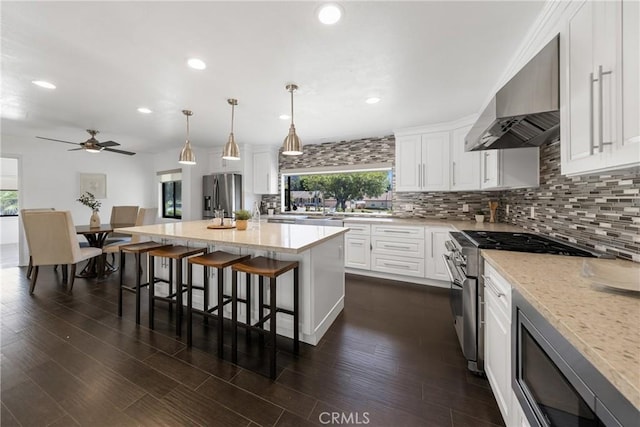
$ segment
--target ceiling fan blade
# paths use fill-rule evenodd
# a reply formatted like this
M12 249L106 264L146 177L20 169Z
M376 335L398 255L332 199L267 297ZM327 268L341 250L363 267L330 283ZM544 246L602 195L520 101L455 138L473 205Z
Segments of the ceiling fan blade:
M108 151L122 154L129 155L134 155L137 153L121 150L109 148L104 148L103 152L104 151Z
M37 136L35 137L40 139L47 140L48 140L65 143L76 145L82 145L79 143L77 143L66 141L55 139L43 137Z
M97 144L103 147L110 147L119 146L120 144L114 141L106 141L104 142L100 142Z
M80 148L70 149L67 151L77 151L84 150L84 148L82 147Z

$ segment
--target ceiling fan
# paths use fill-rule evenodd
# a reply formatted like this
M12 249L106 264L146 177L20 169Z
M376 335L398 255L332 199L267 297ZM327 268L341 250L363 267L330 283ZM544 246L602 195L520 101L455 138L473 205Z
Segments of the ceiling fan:
M116 142L112 141L99 142L94 136L99 133L97 130L93 130L87 129L87 132L92 136L84 142L78 143L43 137L36 136L36 138L53 141L76 145L80 145L80 148L69 149L68 151L73 151L84 150L88 152L96 153L104 150L121 154L129 155L133 155L136 153L127 151L110 148L109 147L119 146L120 144Z

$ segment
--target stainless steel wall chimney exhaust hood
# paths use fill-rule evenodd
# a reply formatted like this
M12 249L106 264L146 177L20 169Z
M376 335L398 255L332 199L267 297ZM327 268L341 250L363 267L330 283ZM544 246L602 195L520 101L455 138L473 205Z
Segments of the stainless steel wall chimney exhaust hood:
M465 151L527 147L538 146L559 137L560 120L559 107L559 36L556 36L510 80L500 89L480 116L465 138Z

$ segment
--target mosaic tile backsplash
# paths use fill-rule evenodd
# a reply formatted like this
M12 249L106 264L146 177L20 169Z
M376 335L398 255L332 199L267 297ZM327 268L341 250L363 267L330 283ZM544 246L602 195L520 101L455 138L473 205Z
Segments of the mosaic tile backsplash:
M590 247L600 251L606 251L618 257L640 262L640 170L585 176L567 177L560 174L560 141L541 146L540 155L540 188L510 190L503 192L503 207L509 204L509 214L503 216L503 221L519 225L526 229ZM535 211L535 218L531 218L531 206Z
M477 209L487 210L489 200L499 201L498 221L512 223L532 232L536 232L610 253L618 257L640 262L640 171L636 170L590 176L568 177L560 175L560 142L554 142L540 147L540 187L536 188L501 191L395 193L393 198L394 216L401 217L433 218L463 220L472 220ZM395 163L395 138L390 136L308 145L304 146L304 155L297 157L280 156L280 168L285 169L324 166L337 166L368 163ZM279 203L279 196L263 196L263 201ZM461 211L464 204L469 204L469 212ZM531 206L535 208L535 218L530 217ZM509 204L509 214L505 209Z

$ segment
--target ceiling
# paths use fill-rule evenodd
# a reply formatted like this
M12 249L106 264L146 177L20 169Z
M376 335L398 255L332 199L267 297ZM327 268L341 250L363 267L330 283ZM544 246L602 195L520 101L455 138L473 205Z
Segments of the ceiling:
M224 145L230 131L231 109L226 98L237 98L234 133L238 144L280 145L288 131L289 122L278 117L290 111L290 97L284 86L292 81L301 87L294 95L295 121L298 136L307 144L389 134L399 128L449 121L478 112L507 68L523 38L543 8L543 1L421 1L405 2L391 1L341 2L344 18L332 27L320 24L314 15L321 2L306 1L288 2L164 2L142 1L110 2L2 2L2 135L32 138L42 144L58 144L34 138L40 136L82 143L88 136L84 129L99 129L98 141L115 140L126 150L153 153L181 147L186 135L186 120L180 110L192 109L190 140L197 147ZM208 65L204 71L193 70L185 64L190 57L202 58ZM41 89L30 83L34 80L48 80L58 87L54 90ZM369 96L380 96L381 102L371 105L364 103ZM135 110L142 105L154 111L146 116ZM71 148L60 143L60 150Z

